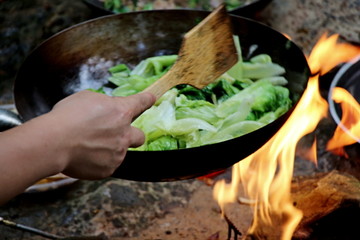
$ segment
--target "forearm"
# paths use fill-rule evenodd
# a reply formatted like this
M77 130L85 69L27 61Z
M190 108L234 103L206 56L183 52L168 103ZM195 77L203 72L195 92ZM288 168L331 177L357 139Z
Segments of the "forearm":
M154 104L156 98L149 93L144 93L122 98L114 98L101 94L88 91L82 91L66 98L55 105L52 111L5 132L0 133L0 205L23 191L37 181L48 176L62 172L68 176L80 179L100 179L110 176L124 160L128 147L139 147L144 141L144 135L142 131L131 126L133 119Z
M65 163L64 155L61 151L61 147L57 134L56 126L49 126L48 116L45 115L36 119L30 121L20 126L4 132L0 133L0 154L1 152L0 162L1 166L0 171L0 204L2 204L25 190L26 188L42 178L55 174L63 170Z

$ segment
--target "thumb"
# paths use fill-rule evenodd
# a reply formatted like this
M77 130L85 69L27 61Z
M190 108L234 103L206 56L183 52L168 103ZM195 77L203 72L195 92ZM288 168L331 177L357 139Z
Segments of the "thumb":
M150 108L156 101L156 97L152 94L148 92L141 92L137 94L136 94L126 97L126 107L130 109L133 115L131 116L133 120L141 114L146 110ZM123 98L117 98L121 101L125 99Z

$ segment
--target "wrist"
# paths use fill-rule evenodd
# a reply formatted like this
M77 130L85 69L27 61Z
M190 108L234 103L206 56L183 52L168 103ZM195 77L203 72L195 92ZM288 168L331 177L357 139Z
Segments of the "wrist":
M40 116L37 120L36 125L33 129L37 129L35 134L40 140L45 149L39 154L43 154L45 158L44 160L44 164L47 164L48 168L47 169L48 173L52 175L62 172L67 166L69 161L69 147L68 147L70 139L67 139L66 128L60 127L63 125L58 121L57 116L53 116L51 112Z

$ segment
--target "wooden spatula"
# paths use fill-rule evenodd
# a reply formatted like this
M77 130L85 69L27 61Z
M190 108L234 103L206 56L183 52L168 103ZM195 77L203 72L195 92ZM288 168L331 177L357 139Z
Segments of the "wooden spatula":
M181 84L188 84L200 89L206 86L215 80L232 67L237 62L238 58L234 44L230 17L228 15L224 4L222 4L211 13L202 21L188 32L184 36L181 47L178 54L178 59L169 71L161 78L144 90L153 93L158 98L162 96L166 91L175 86Z

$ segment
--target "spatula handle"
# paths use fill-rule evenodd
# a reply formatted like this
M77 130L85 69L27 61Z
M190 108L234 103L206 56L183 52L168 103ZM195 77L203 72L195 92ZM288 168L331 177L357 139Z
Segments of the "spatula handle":
M156 99L158 99L166 92L178 84L175 80L174 82L174 74L172 74L172 70L171 70L168 72L167 73L144 90L142 91L147 92L149 92L156 96Z
M233 39L233 35L231 25L231 20L227 13L225 4L222 4L211 13L207 17L188 32L184 36L181 47L179 51L177 60L168 72L161 78L146 89L144 91L153 93L158 99L169 89L180 84L188 84L200 89L206 86L215 80L232 67L238 60L237 54Z

